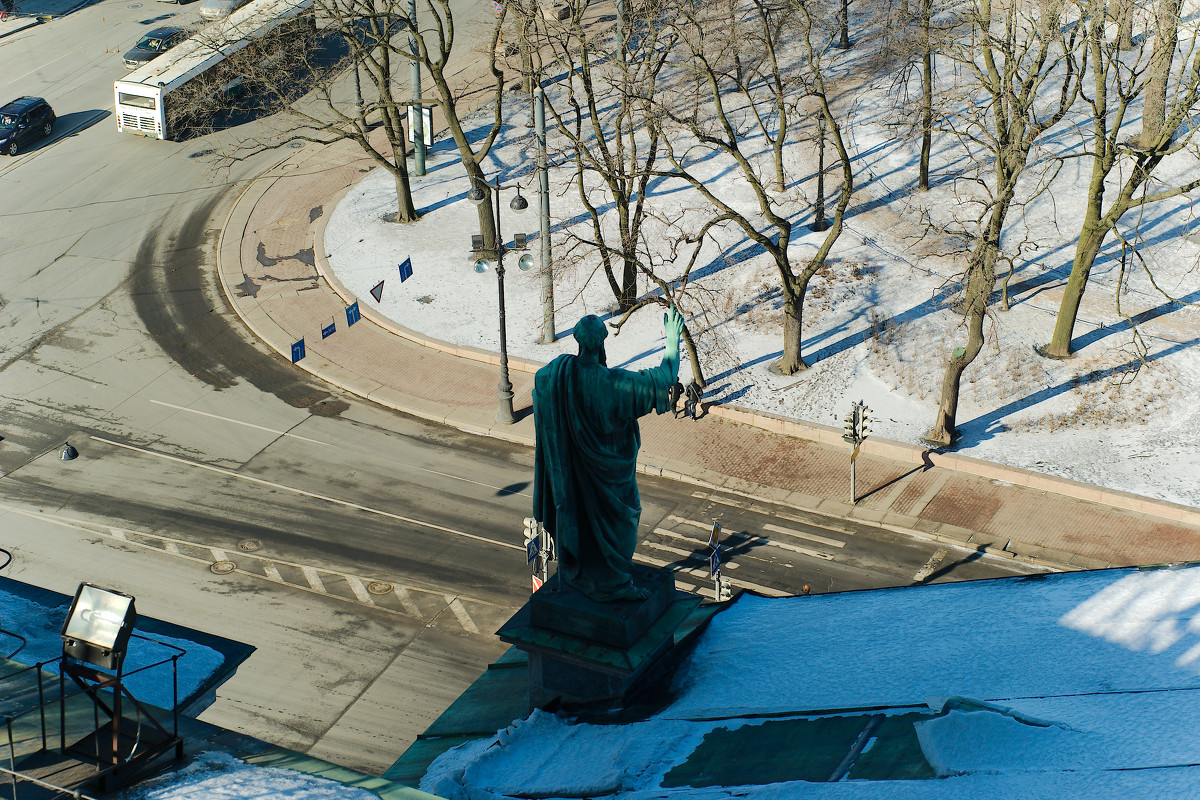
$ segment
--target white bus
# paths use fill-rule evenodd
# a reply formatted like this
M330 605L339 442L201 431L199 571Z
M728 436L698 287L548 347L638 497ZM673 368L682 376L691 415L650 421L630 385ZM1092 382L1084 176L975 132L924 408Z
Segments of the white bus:
M254 0L228 17L211 25L114 83L117 130L162 139L176 138L195 122L193 118L212 96L234 94L242 88L243 79L238 67L248 61L261 60L261 55L245 49L257 41L287 25L303 29L302 40L316 29L311 9L315 0Z

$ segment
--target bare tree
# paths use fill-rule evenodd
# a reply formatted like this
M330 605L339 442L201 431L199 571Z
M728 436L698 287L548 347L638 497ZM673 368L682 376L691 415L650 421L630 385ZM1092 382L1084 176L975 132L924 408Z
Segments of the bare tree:
M1092 132L1089 153L1093 167L1086 197L1085 213L1051 341L1038 351L1056 359L1070 356L1073 330L1091 269L1108 235L1127 212L1192 191L1200 186L1200 177L1152 192L1144 189L1167 157L1187 149L1194 150L1195 127L1185 125L1200 104L1200 46L1192 38L1191 53L1185 58L1173 87L1171 104L1162 109L1162 121L1149 127L1157 132L1148 139L1144 121L1143 137L1130 142L1119 139L1128 113L1142 95L1149 106L1151 94L1160 91L1159 43L1147 62L1143 54L1121 53L1120 42L1105 42L1102 10L1093 4L1082 9L1088 13L1087 50L1092 76L1092 91L1082 95L1091 110ZM1114 170L1124 177L1114 197L1108 193L1108 182Z
M935 424L927 436L928 440L949 445L956 434L955 424L962 374L980 352L984 343L984 323L995 286L995 274L1007 215L1017 197L1018 181L1025 171L1031 150L1043 134L1065 117L1077 93L1080 74L1075 60L1079 26L1065 14L1065 4L1059 0L978 0L959 44L947 51L969 77L958 109L947 114L948 122L969 147L980 148L989 155L991 176L979 179L984 191L977 233L967 260L962 306L967 335L966 345L954 347L947 361Z
M662 137L673 174L683 179L714 207L716 217L736 225L774 260L780 278L784 303L783 354L776 367L784 374L793 374L805 368L801 355L803 307L809 281L823 266L840 233L853 188L853 177L839 122L827 99L822 60L838 31L836 21L815 18L805 4L762 0L720 0L712 3L686 4L676 11L674 22L681 48L680 67L690 72L691 84L671 103L656 103L655 123L667 126ZM793 212L787 199L774 196L768 187L783 166L774 142L782 146L797 95L809 99L823 119L842 165L842 186L833 221L815 255L797 269L789 254ZM715 153L729 159L754 196L753 208L737 208L693 171L693 165ZM772 159L769 173L752 149L750 133L764 129L771 131ZM784 65L779 48L784 41L796 41L801 51L798 63Z
M638 301L639 274L650 271L643 229L651 213L646 192L661 154L661 129L648 123L647 108L657 93L659 76L670 52L670 35L654 12L625 14L626 29L638 31L635 37L617 37L611 25L590 0L573 0L560 20L539 15L517 22L531 41L538 75L553 72L565 76L546 100L556 136L563 144L563 158L574 166L573 186L589 218L588 234L571 231L572 250L597 254L606 280L621 312L628 312Z
M1143 108L1143 124L1141 140L1144 146L1155 141L1166 121L1166 100L1172 65L1177 50L1179 15L1183 0L1159 0L1155 14L1156 34L1151 56Z

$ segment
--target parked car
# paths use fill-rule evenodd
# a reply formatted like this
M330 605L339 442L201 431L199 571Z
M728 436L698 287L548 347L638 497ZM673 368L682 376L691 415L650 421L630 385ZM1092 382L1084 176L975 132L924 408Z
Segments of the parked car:
M198 7L199 15L206 20L217 20L228 16L238 9L247 4L251 0L203 0Z
M186 28L169 26L154 29L142 37L123 57L124 63L127 69L134 69L152 60L161 54L188 38L191 32Z
M51 135L56 117L50 105L42 98L25 96L12 101L0 107L0 151L14 157L31 142Z

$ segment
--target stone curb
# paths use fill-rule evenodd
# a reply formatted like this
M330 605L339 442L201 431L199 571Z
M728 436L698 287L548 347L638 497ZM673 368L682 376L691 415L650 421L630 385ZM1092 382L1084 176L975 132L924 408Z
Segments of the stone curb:
M779 503L832 519L849 519L900 534L914 536L1058 570L1097 569L1114 565L1110 562L1009 539L1003 540L983 533L883 510L870 509L732 478L692 466L691 474L639 459L637 472L740 495L767 503ZM872 438L862 445L868 454L886 459L962 472L1191 524L1200 524L1200 510L944 452L893 441ZM252 210L282 175L267 175L288 159L284 159L255 178L235 201L220 234L217 261L222 290L240 318L261 341L290 361L291 337L262 311L253 298L237 298L231 290L243 276L240 259L241 241ZM389 408L476 435L488 436L528 447L534 446L534 436L521 425L498 425L483 415L465 416L453 408L423 408L395 390L364 379L319 356L309 355L297 366L328 383ZM722 419L821 444L847 447L838 428L714 403L705 410ZM418 345L458 357L498 366L498 354L431 339L359 306L363 317L385 330ZM313 246L318 274L347 305L358 300L334 275L322 250L328 212L313 223ZM543 364L510 357L510 368L532 374ZM351 190L350 185L329 199L333 206ZM303 152L301 163L316 155Z

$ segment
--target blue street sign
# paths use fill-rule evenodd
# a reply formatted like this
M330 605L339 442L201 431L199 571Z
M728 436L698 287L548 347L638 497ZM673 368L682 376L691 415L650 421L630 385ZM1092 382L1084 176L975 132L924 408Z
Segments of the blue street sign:
M292 344L291 349L291 357L292 363L296 363L305 357L305 342L302 337L300 340Z
M719 549L714 549L710 556L710 576L715 577L720 572L721 560Z
M357 301L346 308L347 325L351 326L357 322L361 317L358 303Z
M410 258L406 258L399 266L399 271L401 282L403 282L413 275L413 270Z
M331 322L330 324L322 328L321 331L322 339L328 338L330 336L336 331L335 322Z
M534 561L538 554L539 548L539 538L535 536L535 537L526 542L527 558L527 563L530 563Z

